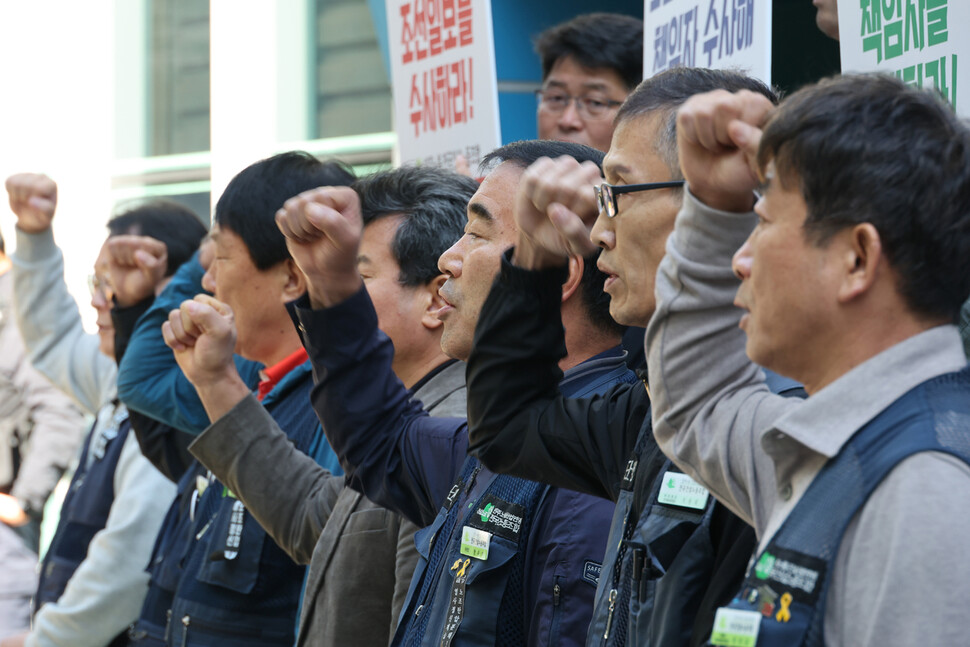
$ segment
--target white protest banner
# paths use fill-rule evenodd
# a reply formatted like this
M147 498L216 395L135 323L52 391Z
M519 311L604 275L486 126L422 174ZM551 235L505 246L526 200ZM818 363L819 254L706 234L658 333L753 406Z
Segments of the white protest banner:
M673 67L682 66L740 70L767 83L771 81L771 44L772 0L644 0L644 78L649 77Z
M839 3L839 26L842 69L844 73L853 72L881 71L891 73L911 85L928 88L934 87L962 116L970 116L970 100L960 98L956 89L970 83L970 0L852 0ZM965 64L957 66L961 57Z
M496 73L490 0L386 0L394 107L395 129L398 135L397 164L411 163L454 168L456 155L464 155L474 171L483 155L500 145Z

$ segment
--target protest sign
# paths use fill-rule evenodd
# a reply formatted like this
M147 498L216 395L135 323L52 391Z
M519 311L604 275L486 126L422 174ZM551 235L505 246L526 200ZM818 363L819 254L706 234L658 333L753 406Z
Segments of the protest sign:
M395 124L398 140L396 164L422 164L454 168L456 155L464 155L474 170L483 155L500 145L497 90L490 0L386 0Z
M767 83L771 81L771 0L644 0L644 78L674 67L681 66L715 68L720 69L731 68L740 70Z
M970 116L970 100L962 100L956 90L970 82L970 41L966 37L970 22L970 3L966 0L853 0L839 3L839 28L842 69L844 73L853 72L882 71L894 74L908 84L926 88L935 88L962 116ZM957 65L962 57L964 65Z

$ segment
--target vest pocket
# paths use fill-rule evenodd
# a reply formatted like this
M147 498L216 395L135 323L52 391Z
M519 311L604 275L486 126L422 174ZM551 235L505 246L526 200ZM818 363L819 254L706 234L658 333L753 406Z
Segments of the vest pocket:
M76 569L77 561L63 559L57 556L50 555L44 560L43 571L37 597L37 604L38 610L42 604L56 601L62 593L68 581Z
M522 582L508 582L518 548L516 544L504 538L493 535L490 541L488 558L484 560L472 559L460 554L458 550L450 551L450 560L443 565L442 576L435 598L436 617L429 622L429 633L433 627L439 637L443 635L451 607L450 600L457 571L451 568L457 560L462 563L469 559L464 595L463 615L451 644L466 647L488 647L506 642L507 637L499 636L497 630L500 620L498 612L507 586L522 586Z
M201 541L205 541L204 555L196 578L201 582L246 594L253 590L259 575L259 566L266 534L256 521L244 507L241 501L233 499L231 506L227 500L223 502L217 515L205 536Z
M685 644L689 642L695 616L705 589L695 583L709 580L713 560L713 549L709 534L711 503L706 510L693 511L654 505L647 519L636 531L636 537L645 549L644 569L632 592L627 644ZM666 606L656 606L658 597L666 602ZM668 594L670 590L677 591L677 595Z

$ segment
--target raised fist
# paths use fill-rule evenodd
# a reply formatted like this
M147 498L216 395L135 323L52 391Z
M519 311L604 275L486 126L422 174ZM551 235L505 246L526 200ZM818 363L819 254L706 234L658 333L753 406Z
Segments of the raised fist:
M286 202L276 215L277 225L286 238L291 256L307 278L311 302L317 307L329 307L350 297L360 289L362 282L357 270L357 257L363 228L359 198L353 189L346 187L323 187L302 193Z
M6 181L6 188L8 192L10 207L17 218L17 227L27 233L36 234L50 229L57 202L57 184L46 175L30 173L21 173L9 177Z
M750 211L754 202L753 192L760 183L756 161L762 126L775 107L764 95L748 91L742 91L733 94L723 90L712 92L693 96L685 102L678 112L677 127L679 157L683 173L692 193L702 202L711 207L725 211L740 212Z
M133 305L154 294L157 287L164 278L167 266L167 248L163 242L147 236L119 235L110 238L108 242L108 274L118 306L125 307Z
M598 214L594 188L602 179L598 166L591 162L580 163L571 157L564 156L556 159L540 158L526 170L519 184L514 209L514 216L520 235L515 254L515 263L529 266L534 269L545 265L560 264L572 254L585 256L597 249L590 239L589 230Z
M236 340L236 331L233 312L229 306L208 295L199 294L194 299L183 302L179 309L170 311L169 320L162 325L162 334L167 345L173 349L176 361L190 382L198 388L210 385L236 374L233 356Z

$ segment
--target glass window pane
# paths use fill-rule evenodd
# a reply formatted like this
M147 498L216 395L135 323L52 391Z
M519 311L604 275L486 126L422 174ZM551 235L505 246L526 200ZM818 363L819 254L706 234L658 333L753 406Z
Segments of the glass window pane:
M315 137L321 138L389 131L391 122L391 92L370 12L366 0L316 0L316 129Z
M148 155L155 156L208 150L210 145L210 128L209 3L196 0L152 0L150 14L150 113L149 117L150 147Z

